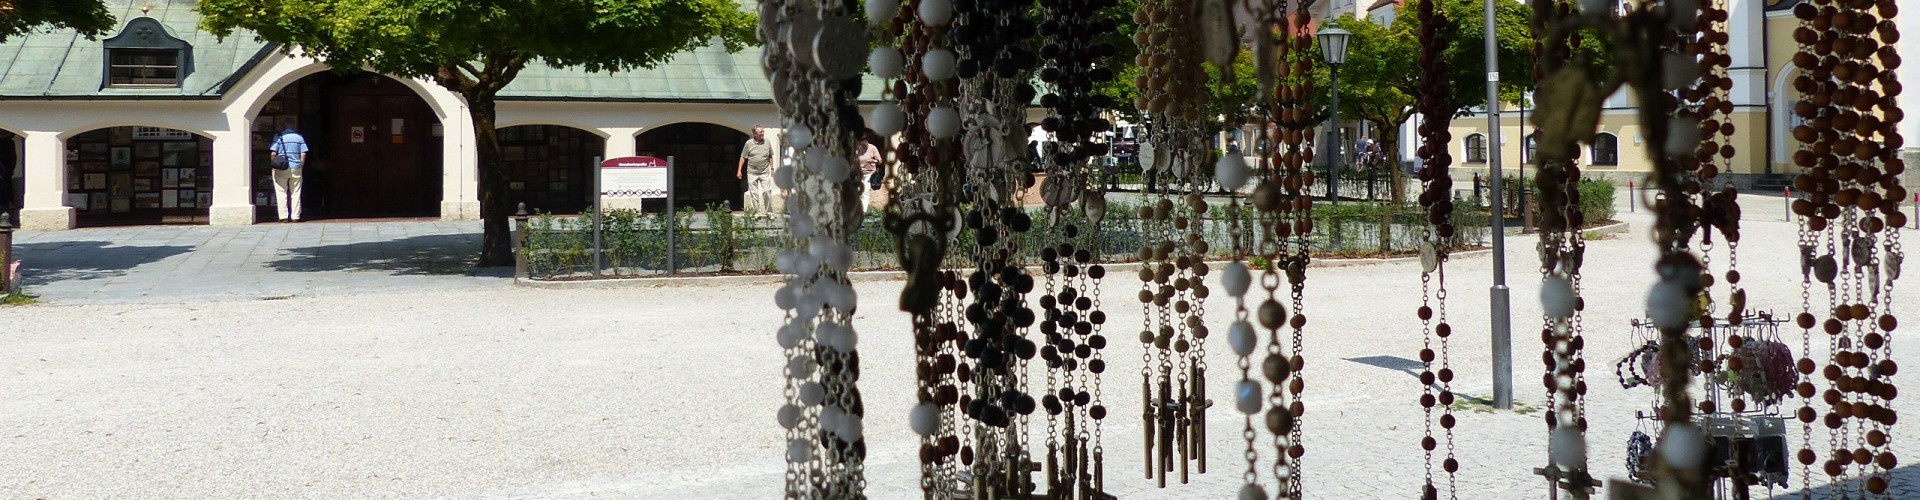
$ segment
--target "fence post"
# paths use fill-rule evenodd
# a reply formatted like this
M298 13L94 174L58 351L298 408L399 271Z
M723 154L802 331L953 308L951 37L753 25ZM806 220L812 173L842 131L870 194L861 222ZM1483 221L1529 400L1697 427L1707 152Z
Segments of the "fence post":
M16 225L10 212L0 211L0 296L6 296L16 293L18 285L16 273L17 269L14 265L12 244Z
M1639 200L1635 188L1635 183L1630 179L1628 184L1629 212L1631 213L1636 212L1637 205Z
M521 201L513 218L515 223L514 227L513 240L515 260L515 279L529 279L530 275L525 244L526 237L525 232L529 216L525 203Z

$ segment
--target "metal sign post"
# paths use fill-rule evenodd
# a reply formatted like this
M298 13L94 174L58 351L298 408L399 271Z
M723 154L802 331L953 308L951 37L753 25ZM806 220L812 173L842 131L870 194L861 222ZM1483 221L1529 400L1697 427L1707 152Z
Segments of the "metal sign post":
M594 177L594 190L596 194L594 202L590 208L593 212L592 216L593 224L593 248L594 252L593 259L593 275L598 278L601 274L603 249L602 244L602 214L603 210L601 204L602 186L601 169L596 169ZM595 155L594 160L596 165L601 164L601 157Z
M666 273L670 275L676 272L675 248L676 216L674 212L672 182L673 158L663 159L655 157L623 157L602 160L596 174L595 226L596 276L599 271L600 224L599 205L606 197L643 199L666 198L666 222L667 240Z

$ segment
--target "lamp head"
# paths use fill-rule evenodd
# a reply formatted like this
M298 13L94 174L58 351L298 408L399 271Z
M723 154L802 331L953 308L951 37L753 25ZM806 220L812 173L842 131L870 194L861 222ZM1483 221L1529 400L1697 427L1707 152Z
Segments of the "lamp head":
M1331 27L1320 30L1316 36L1320 45L1325 64L1336 67L1344 64L1348 50L1348 46L1352 33L1346 30L1335 27Z

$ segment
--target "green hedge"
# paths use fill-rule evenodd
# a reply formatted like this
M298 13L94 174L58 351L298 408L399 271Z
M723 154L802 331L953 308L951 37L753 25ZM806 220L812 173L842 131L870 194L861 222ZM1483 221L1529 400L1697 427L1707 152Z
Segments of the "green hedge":
M791 243L782 218L770 218L751 212L736 214L716 205L702 213L683 208L675 222L675 271L685 273L772 273L776 254ZM1414 252L1427 216L1420 207L1367 203L1346 203L1339 205L1319 204L1313 211L1312 245L1317 256ZM1114 204L1098 231L1091 231L1075 212L1049 224L1046 215L1036 208L1027 213L1034 221L1034 230L1013 235L1010 243L1027 250L1024 265L1035 265L1038 247L1060 243L1066 224L1077 224L1082 231L1071 243L1093 251L1101 262L1127 262L1137 260L1138 249L1152 238L1138 217L1138 205ZM530 218L521 228L526 243L518 250L527 263L529 275L536 279L563 279L593 275L592 218L541 214ZM608 210L602 232L602 277L631 277L657 275L666 273L666 216L627 210ZM882 228L880 210L871 211L850 240L855 251L854 270L898 269L894 237ZM1231 259L1232 239L1226 206L1216 207L1200 224L1210 259ZM1487 212L1463 207L1453 213L1458 246L1483 245L1488 237ZM945 265L949 268L974 268L963 249L976 240L971 230L963 230Z

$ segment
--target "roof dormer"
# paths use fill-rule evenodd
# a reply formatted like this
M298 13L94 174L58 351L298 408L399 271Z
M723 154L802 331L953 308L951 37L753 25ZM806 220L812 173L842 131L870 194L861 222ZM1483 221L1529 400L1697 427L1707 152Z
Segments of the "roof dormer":
M102 84L103 88L178 88L192 69L192 44L173 36L159 21L149 17L140 17L129 21L120 33L102 42L105 53Z

